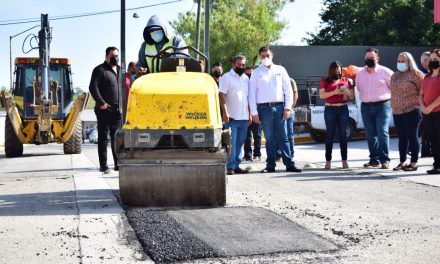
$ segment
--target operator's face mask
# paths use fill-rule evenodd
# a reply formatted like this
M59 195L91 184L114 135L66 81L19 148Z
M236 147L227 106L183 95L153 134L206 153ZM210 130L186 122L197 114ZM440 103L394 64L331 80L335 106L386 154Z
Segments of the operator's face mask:
M155 31L154 31L150 33L151 37L152 38L154 42L159 43L163 40L164 36L164 32L161 30L157 30Z

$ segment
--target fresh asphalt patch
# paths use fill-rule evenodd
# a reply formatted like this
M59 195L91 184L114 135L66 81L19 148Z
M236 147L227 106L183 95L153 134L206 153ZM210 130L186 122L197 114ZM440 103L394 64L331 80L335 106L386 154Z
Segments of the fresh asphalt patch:
M154 210L146 208L127 208L127 216L139 239L146 253L156 262L160 263L204 258L245 256L295 252L326 252L340 249L335 244L317 235L284 217L262 208L244 207L227 207L223 208L191 209L167 210Z
M138 208L131 208L126 211L127 217L135 232L145 252L157 263L166 263L181 260L188 260L202 258L216 257L217 253L208 244L194 236L190 231L186 229L169 215L167 211Z

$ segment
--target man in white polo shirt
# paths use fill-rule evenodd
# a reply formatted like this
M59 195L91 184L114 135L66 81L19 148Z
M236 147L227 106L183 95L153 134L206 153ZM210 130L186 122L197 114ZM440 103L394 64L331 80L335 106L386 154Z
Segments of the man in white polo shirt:
M222 110L222 118L226 128L231 128L231 150L227 165L227 173L228 175L248 173L248 170L241 169L239 165L241 161L240 154L241 156L242 147L246 139L248 123L249 121L248 96L249 78L243 73L245 72L246 58L241 55L237 55L232 60L232 69L223 75L219 82L219 91L220 103Z
M290 149L287 133L286 119L287 121L291 114L291 110L293 103L293 93L292 88L288 74L284 67L272 63L273 53L269 46L264 46L259 49L259 56L262 63L259 67L254 70L250 80L249 103L253 122L257 124L261 122L266 142L267 163L265 169L261 172L275 172L277 148L281 149L281 156L287 172L301 172L302 170L296 167Z

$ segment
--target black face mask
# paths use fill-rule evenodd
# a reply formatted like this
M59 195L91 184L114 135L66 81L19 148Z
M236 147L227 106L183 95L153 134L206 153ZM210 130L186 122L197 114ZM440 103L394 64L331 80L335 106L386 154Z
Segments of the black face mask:
M221 77L221 75L220 71L213 71L213 75L216 79L217 78Z
M376 65L376 63L374 59L367 59L366 58L365 63L367 66L367 67L372 68Z
M250 79L251 78L251 74L247 74L246 72L246 74L249 78Z
M245 68L237 67L233 70L240 76L245 72Z
M115 66L118 64L119 60L119 58L117 57L111 57L110 60L110 65Z
M428 67L432 70L437 69L440 67L440 62L438 61L429 61Z
M335 81L340 79L342 76L341 74L334 74L333 76L332 74L332 78L331 76L332 80L336 80Z

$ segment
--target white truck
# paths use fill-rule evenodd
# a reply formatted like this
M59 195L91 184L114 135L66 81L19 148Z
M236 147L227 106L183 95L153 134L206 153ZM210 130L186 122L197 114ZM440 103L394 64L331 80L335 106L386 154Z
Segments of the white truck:
M301 125L301 119L304 125L304 121L306 122L306 126L313 140L317 142L325 142L326 133L326 127L324 117L324 100L319 98L319 85L321 78L320 76L309 76L306 83L307 85L309 100L309 104L296 109L296 120L298 120L297 125ZM356 88L355 90L355 101L348 102L349 114L349 122L347 128L347 136L350 141L358 131L364 129L360 108L361 104ZM393 118L390 119L390 127L394 127ZM336 131L335 140L337 140L338 136Z

